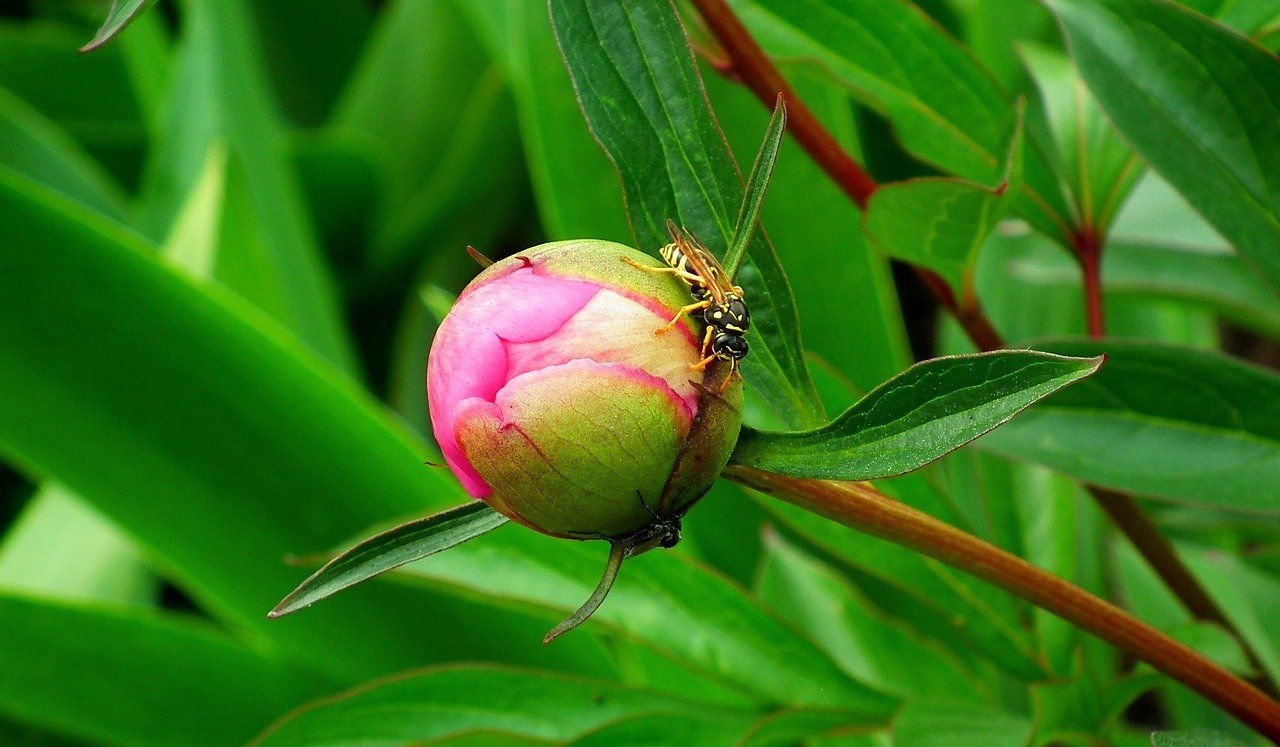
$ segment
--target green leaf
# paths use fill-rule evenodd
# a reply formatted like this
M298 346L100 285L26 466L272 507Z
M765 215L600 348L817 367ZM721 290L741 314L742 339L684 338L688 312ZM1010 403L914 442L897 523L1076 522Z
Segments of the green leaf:
M1042 398L1098 370L1103 358L1073 358L1033 351L998 351L990 353L936 359L917 364L871 393L822 429L799 433L767 433L745 429L732 458L733 463L794 476L825 479L866 480L899 475L921 467L998 426Z
M1234 322L1280 338L1280 297L1233 253L1226 249L1198 248L1173 245L1149 245L1123 241L1110 241L1104 254L1102 272L1108 297L1126 296L1147 299L1170 299L1213 311ZM1031 286L1045 290L1065 288L1079 289L1081 285L1079 264L1052 247L1036 247L1005 265L1005 271Z
M1280 132L1273 124L1280 116L1280 60L1238 34L1172 3L1155 0L1044 0L1060 19L1082 76L1106 114L1129 143L1209 221L1274 288L1280 287Z
M1019 126L1009 147L1003 178L990 188L958 179L927 177L885 185L873 194L863 215L863 226L868 236L890 256L935 271L948 282L957 299L973 294L973 271L984 242L1006 211L1007 196L1011 188L1015 193L1021 176L1022 130Z
M887 116L904 146L912 154L958 177L983 185L1001 181L1008 147L1018 126L1015 105L980 63L915 5L897 0L754 0L741 6L743 20L774 57L818 60L846 83L860 100ZM1030 146L1026 155L1026 175L1016 201L1016 210L1044 233L1065 240L1071 216L1044 156Z
M1196 729L1189 731L1165 731L1152 733L1151 740L1152 747L1247 747L1250 743L1227 734L1209 729Z
M5 90L0 89L0 163L50 187L112 218L122 219L124 198L121 189L86 152L55 124L22 100Z
M12 239L0 249L0 347L0 391L0 453L32 475L58 479L145 546L177 586L227 626L251 632L342 683L456 655L533 663L574 671L608 671L611 665L591 637L568 641L552 658L539 647L512 649L499 636L522 630L535 641L556 619L547 610L498 604L452 586L397 588L369 583L305 614L270 622L264 615L304 575L282 562L287 555L334 547L360 528L454 504L464 498L452 476L422 466L424 447L395 425L386 412L252 307L218 286L198 284L166 266L140 238L22 179L0 170L0 213Z
M910 632L881 613L830 568L803 553L774 532L768 532L765 543L766 552L758 574L756 594L773 608L777 614L808 634L844 669L860 679L899 696L933 695L959 701L980 702L980 691L958 660L936 644Z
M362 252L360 268L371 277L362 279L362 285L403 275L406 268L445 248L440 235L453 233L460 216L478 213L497 223L504 218L502 205L524 195L526 175L510 165L522 158L512 96L497 64L477 51L481 42L472 34L460 9L450 2L401 2L390 5L378 20L372 38L322 138L363 156L376 168L381 178L367 247ZM341 195L348 187L348 170L339 171L326 193ZM463 243L479 244L481 237L463 237ZM351 201L366 196L356 192Z
M1112 220L1143 172L1142 162L1104 117L1066 57L1059 51L1036 44L1023 44L1018 49L1038 89L1053 139L1054 159L1073 198L1077 225L1092 230L1096 236L1106 236Z
M355 365L338 299L306 209L282 124L270 94L253 29L242 0L195 0L186 7L184 40L176 61L168 104L167 125L148 170L141 222L145 234L158 241L168 236L204 172L210 150L218 143L226 149L227 165L214 278L270 314L340 369L353 373Z
M552 63L560 54L545 3L525 0L456 0L472 21L489 54L503 68L515 98L525 159L543 229L549 239L564 240L590 237L630 244L635 237L628 227L621 186L617 174L586 124L566 66Z
M438 668L370 683L350 692L313 703L288 715L270 728L255 744L265 747L323 744L334 745L418 743L448 738L479 730L564 743L621 720L656 714L734 716L734 712L645 690L624 687L608 682L566 678L546 673L505 668L465 665Z
M915 747L983 747L996 744L1012 745L1029 743L1035 727L1031 721L1023 716L1002 711L983 709L936 700L921 699L911 701L898 716L894 723L893 734L894 744Z
M509 519L482 502L474 501L433 515L402 524L361 542L330 561L286 597L268 616L275 618L300 610L354 585L390 570L454 547L506 523Z
M91 41L80 48L80 52L88 52L100 48L120 33L132 20L146 9L155 0L112 0L106 19Z
M748 176L743 201L734 224L732 239L723 257L723 265L728 276L732 278L736 275L756 227L761 208L770 183L786 126L786 107L784 99L779 95L761 146Z
M739 587L675 554L652 552L628 560L605 603L583 627L557 641L556 647L592 630L606 631L618 639L640 641L714 682L757 703L838 707L863 723L884 721L896 706L897 700L842 672L820 649L775 619ZM564 614L574 611L596 586L607 550L601 542L566 542L531 532L511 532L499 542L482 539L405 568L415 576L462 584L493 596L548 607ZM537 646L544 630L524 642Z
M621 175L629 214L639 247L652 253L670 241L664 224L670 218L694 232L723 257L744 195L742 180L709 106L683 30L671 6L633 1L600 5L580 0L557 0L551 4L551 19L589 124ZM748 248L747 261L735 282L743 287L752 311L751 342L753 353L743 361L743 374L750 385L789 426L814 425L821 420L820 405L803 358L794 303L786 277L766 237L757 233Z
M1096 377L1045 402L980 442L983 448L1015 458L1038 462L1079 478L1119 490L1233 511L1280 515L1280 376L1217 354L1153 343L1130 341L1095 342L1067 340L1044 346L1067 355L1108 354L1109 363Z
M764 224L792 283L806 354L819 356L863 393L913 363L887 257L871 246L857 226L861 216L855 206L792 138L783 138L769 196L762 210ZM850 98L846 89L812 64L783 62L780 67L799 95L849 151L857 155L858 143ZM709 95L730 143L742 163L756 153L768 115L748 89L704 70ZM842 411L851 401L838 402L831 412ZM851 292L858 300L850 304Z
M311 671L237 641L208 625L175 615L54 602L0 592L0 626L5 631L0 653L0 712L98 744L208 745L242 744L283 711L322 694L332 686Z
M145 565L137 547L99 513L61 486L52 484L41 487L0 540L0 588L65 599L151 606L158 600L158 581Z

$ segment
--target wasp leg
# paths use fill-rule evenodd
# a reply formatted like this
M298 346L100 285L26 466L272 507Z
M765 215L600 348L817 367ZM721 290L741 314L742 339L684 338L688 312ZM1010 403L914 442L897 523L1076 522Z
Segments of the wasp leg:
M712 340L715 330L713 326L708 325L706 329L700 350L703 356L707 356L710 352Z
M700 361L689 366L689 371L702 371L716 359L716 355L708 355Z
M718 394L723 395L729 387L733 377L737 373L739 362L735 359L730 359L730 369L721 386L717 393Z
M654 267L636 262L628 257L620 257L621 261L626 264L635 268L657 274L672 274L690 284L701 284L702 280L699 276L673 267Z
M699 311L710 307L712 303L708 300L704 300L693 304L687 305L678 310L677 314L668 322L660 327L655 331L655 335L661 335L673 329L683 317L695 311Z

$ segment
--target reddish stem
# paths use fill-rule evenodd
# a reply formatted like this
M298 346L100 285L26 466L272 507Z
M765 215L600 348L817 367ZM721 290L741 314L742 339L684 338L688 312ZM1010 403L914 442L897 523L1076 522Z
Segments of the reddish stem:
M1090 337L1100 340L1105 334L1104 314L1100 272L1101 268L1102 241L1094 229L1086 226L1078 230L1072 237L1072 244L1082 268L1088 330Z
M1209 699L1264 736L1280 742L1280 705L1238 677L1188 647L1098 597L1011 554L876 491L870 484L826 481L788 477L741 466L731 466L725 475L743 484L860 531L912 549L1000 587L1051 612L1148 663Z
M691 0L722 46L732 65L734 74L745 83L768 108L772 109L780 93L787 103L788 129L814 160L822 166L841 189L863 210L879 184L850 156L797 95L733 12L723 0Z
M847 153L805 106L724 0L691 0L721 45L732 67L733 77L747 85L768 109L773 107L779 92L786 98L791 116L787 127L827 175L863 209L878 185ZM1117 509L1117 500L1098 499L1130 541L1197 618L1221 624L1238 639L1255 662L1257 657L1243 636L1212 603L1208 595L1173 551L1172 546L1135 504ZM1003 348L1005 343L984 312L976 297L956 298L947 282L927 268L913 267L923 283L959 323L975 346L984 352ZM1104 332L1100 279L1101 242L1091 228L1080 231L1074 241L1084 269L1090 333L1099 338ZM1097 498L1100 487L1085 485ZM722 66L725 58L716 57Z

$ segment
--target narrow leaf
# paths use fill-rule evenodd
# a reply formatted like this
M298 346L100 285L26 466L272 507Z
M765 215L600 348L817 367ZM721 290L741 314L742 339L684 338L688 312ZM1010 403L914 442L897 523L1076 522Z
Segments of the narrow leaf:
M1280 59L1233 31L1173 3L1156 0L1044 0L1060 19L1081 75L1107 115L1129 143L1209 221L1273 287L1280 289L1280 131L1274 124L1280 117Z
M149 6L155 0L112 0L106 19L90 42L80 48L80 52L89 52L100 48L118 35L129 23Z
M828 425L817 430L799 433L768 433L745 429L732 458L734 463L789 475L822 479L869 480L902 474L923 466L995 428L1040 399L1098 370L1103 358L1074 358L1026 350L940 358L920 363L876 389Z
M742 179L711 111L683 29L670 3L641 2L595 3L584 0L555 0L550 4L552 21L588 123L617 168L622 180L631 224L640 248L653 253L668 241L665 222L670 218L694 232L719 256L728 244L744 193ZM743 287L752 312L751 353L743 362L743 376L787 426L804 427L821 423L820 406L802 354L793 297L782 267L764 236L755 233L747 249L747 259L735 281Z
M267 615L271 618L277 618L302 609L356 584L393 569L456 546L506 523L509 519L482 502L474 501L424 518L405 523L362 542L337 556L301 584Z
M761 146L749 175L743 201L736 220L732 240L724 256L722 263L729 278L733 278L740 266L755 229L761 207L771 179L786 125L786 104L780 93Z
M1098 376L1047 401L981 442L982 447L1012 457L1034 461L1114 489L1229 510L1280 515L1280 375L1216 354L1155 343L1112 341L1104 343L1069 340L1045 345L1054 351L1074 355L1093 355L1106 351L1110 362Z

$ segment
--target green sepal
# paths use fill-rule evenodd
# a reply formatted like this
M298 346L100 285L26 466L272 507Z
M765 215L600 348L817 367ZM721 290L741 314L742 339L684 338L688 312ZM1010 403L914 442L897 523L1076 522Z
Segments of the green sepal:
M267 616L273 619L297 611L382 573L454 547L504 524L509 520L483 502L475 501L400 525L359 543L331 560L281 601Z

